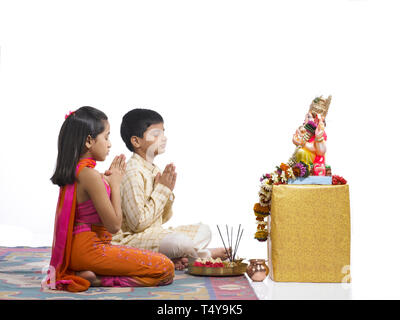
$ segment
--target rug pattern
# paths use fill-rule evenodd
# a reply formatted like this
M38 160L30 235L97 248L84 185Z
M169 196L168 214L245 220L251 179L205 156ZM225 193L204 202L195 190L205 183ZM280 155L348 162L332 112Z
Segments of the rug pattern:
M140 299L171 300L257 300L257 297L245 276L229 277L202 277L189 275L184 271L176 271L173 284L161 287L142 288L92 287L85 292L73 293L48 289L41 290L41 283L45 276L50 259L51 251L49 247L32 248L28 247L0 247L0 300L34 300L38 299L65 300L97 300L101 299L114 300L135 300Z

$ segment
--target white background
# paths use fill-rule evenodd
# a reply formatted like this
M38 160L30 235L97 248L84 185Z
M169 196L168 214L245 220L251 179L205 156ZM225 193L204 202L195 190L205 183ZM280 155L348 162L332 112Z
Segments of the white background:
M105 112L110 119L112 148L109 158L97 167L101 171L107 169L114 155L121 153L130 156L119 135L120 120L126 112L135 107L153 108L164 117L168 143L166 152L154 161L161 169L172 160L177 166L178 178L175 189L174 216L167 226L201 222L210 224L215 236L211 244L221 246L215 224L245 227L239 254L247 258L266 258L266 244L252 239L256 228L252 207L258 201L259 177L289 158L294 148L290 138L302 121L311 101L316 95L333 96L327 120L328 147L327 160L334 174L343 175L350 184L352 225L352 295L354 299L399 299L399 245L398 147L400 50L398 8L396 1L217 1L37 1L0 1L0 138L0 246L50 246L52 240L53 222L58 190L50 181L57 154L57 136L65 114L84 105L94 106Z

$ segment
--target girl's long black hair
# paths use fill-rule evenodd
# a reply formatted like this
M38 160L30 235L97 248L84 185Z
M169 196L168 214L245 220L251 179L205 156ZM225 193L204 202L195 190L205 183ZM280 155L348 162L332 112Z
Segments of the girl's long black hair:
M61 187L75 182L75 170L81 155L86 151L85 143L88 137L89 136L94 139L105 129L105 125L104 121L108 119L106 115L101 111L95 108L86 106L80 108L68 116L61 127L58 139L58 153L56 167L55 171L50 180L55 184Z

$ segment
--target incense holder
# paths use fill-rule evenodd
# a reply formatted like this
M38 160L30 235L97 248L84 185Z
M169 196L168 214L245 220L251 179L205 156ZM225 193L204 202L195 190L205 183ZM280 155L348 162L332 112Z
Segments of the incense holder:
M188 273L193 275L206 276L237 276L242 275L246 272L248 265L247 263L243 263L241 259L236 261L227 263L227 265L223 267L219 267L207 266L208 265L202 266L194 265L193 263L189 263L188 269Z

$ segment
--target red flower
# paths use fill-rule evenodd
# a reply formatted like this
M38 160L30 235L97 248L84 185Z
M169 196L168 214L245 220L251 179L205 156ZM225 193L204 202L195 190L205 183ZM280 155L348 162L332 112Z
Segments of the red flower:
M65 115L65 120L70 116L74 114L76 112L74 111L70 111L69 113Z
M211 261L207 261L204 263L197 261L192 264L197 267L204 267L208 268L212 267L213 268L220 267L224 267L224 264L222 263L217 262L213 263Z
M213 266L211 267L224 267L223 263L215 263L211 265Z
M347 184L347 181L342 177L337 175L333 175L332 178L332 185L343 185Z

